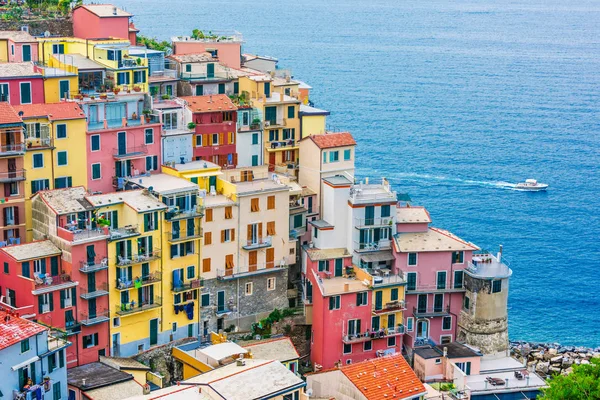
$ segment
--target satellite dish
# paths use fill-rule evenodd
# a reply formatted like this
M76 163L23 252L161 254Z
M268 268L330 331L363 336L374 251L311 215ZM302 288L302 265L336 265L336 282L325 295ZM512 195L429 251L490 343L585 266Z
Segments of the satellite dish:
M50 37L50 33L49 31L45 31L43 35L47 38L48 37Z

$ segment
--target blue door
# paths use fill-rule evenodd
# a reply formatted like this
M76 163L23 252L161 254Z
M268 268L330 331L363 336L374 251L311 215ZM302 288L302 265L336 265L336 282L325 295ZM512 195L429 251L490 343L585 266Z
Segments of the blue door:
M59 84L59 88L60 98L61 99L69 98L69 92L70 90L69 85L69 81L67 80L61 80Z
M125 149L127 148L126 143L126 132L118 132L118 153L119 155L123 155L126 154L127 150Z
M22 54L23 62L27 62L31 61L31 49L30 45L23 45L22 48Z

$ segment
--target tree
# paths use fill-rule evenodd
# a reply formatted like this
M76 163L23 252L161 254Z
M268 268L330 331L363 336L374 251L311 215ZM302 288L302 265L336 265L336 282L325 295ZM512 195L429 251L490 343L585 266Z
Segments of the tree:
M140 45L145 46L150 49L165 52L169 55L172 48L171 45L168 41L159 41L155 38L151 38L139 35L137 37L137 43Z
M549 383L549 387L543 390L543 395L540 399L549 400L577 400L600 399L600 358L592 358L588 364L573 365L573 372L568 375L563 375L555 376Z

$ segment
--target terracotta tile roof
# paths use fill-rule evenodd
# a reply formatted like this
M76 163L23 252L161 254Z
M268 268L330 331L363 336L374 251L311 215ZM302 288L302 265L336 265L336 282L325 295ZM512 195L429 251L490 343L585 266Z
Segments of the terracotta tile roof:
M33 322L17 316L10 315L7 311L0 309L0 350L2 350L18 343L21 341L33 336L47 329L43 326Z
M353 137L350 133L346 132L341 132L339 133L329 133L321 135L312 135L308 137L321 149L333 148L338 147L350 146L357 145Z
M36 42L36 39L27 32L18 30L20 31L0 31L0 39L8 39L16 43L27 43Z
M179 98L187 102L187 107L193 112L199 113L208 112L231 111L237 110L237 106L233 104L230 98L226 95L222 94L216 95L194 96L184 96Z
M393 355L369 360L341 367L342 372L361 392L368 400L401 399L407 398L426 393L426 389L414 372L407 363L401 354L395 354Z
M13 107L7 102L0 102L0 125L7 124L17 124L23 122Z
M64 103L44 104L38 104L18 105L14 106L16 113L23 112L22 118L41 117L46 117L51 121L59 120L78 119L85 118L85 115L77 103L71 102L62 102Z

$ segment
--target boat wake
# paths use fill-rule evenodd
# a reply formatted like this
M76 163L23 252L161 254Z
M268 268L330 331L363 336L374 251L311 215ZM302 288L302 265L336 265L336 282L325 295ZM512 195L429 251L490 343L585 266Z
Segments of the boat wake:
M398 179L411 180L420 180L437 181L441 184L447 184L449 183L470 186L475 186L492 187L502 189L518 190L516 188L516 184L502 181L495 181L473 180L445 176L413 173L399 173L395 175Z

